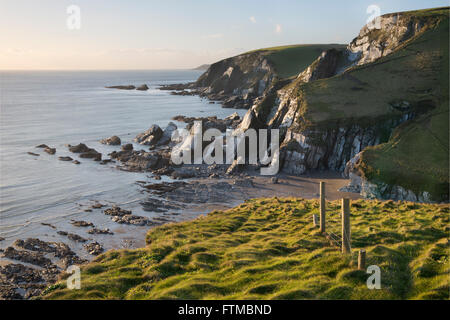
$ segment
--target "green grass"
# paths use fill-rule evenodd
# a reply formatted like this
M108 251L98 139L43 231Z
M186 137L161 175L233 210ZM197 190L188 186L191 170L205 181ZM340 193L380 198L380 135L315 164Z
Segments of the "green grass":
M150 230L147 236L147 247L142 249L109 251L81 269L81 290L67 290L63 281L46 290L44 299L449 299L449 260L448 256L449 234L449 205L418 204L405 202L357 200L351 204L352 255L344 255L326 240L312 224L312 214L318 214L318 201L291 198L283 199L272 198L250 200L236 208L226 211L216 211L192 221L166 225ZM367 273L356 270L356 253L359 248L367 249L367 265L377 264L381 269L381 290L369 290L366 286ZM339 202L329 202L328 206L329 230L339 232Z
M361 168L366 177L374 182L378 181L394 185L398 185L416 192L427 191L431 193L435 201L448 201L449 195L449 79L449 40L448 35L449 22L447 18L439 27L447 31L433 34L434 42L427 41L427 36L431 37L433 35L425 35L424 39L428 45L434 44L431 48L440 60L439 69L435 69L434 76L437 82L434 86L434 100L436 104L436 108L396 129L390 140L384 144L365 150L363 154Z
M405 100L414 103L425 100L431 100L437 104L436 97L442 97L445 82L440 82L446 77L439 77L440 70L446 72L448 85L448 48L443 41L448 40L448 17L442 19L440 23L417 37L409 40L397 51L370 64L355 67L344 73L328 79L323 79L305 84L297 81L292 84L296 89L297 94L303 98L304 117L315 124L322 121L353 121L357 119L366 118L375 120L379 117L390 117L399 116L401 112L390 107L392 102Z
M361 167L363 173L370 181L398 185L417 193L425 191L430 192L435 201L448 200L449 171L449 36L449 8L407 12L422 19L432 17L423 29L423 33L407 41L393 53L366 65L354 67L341 75L304 84L297 80L288 86L300 99L297 122L300 130L308 126L322 128L350 126L356 124L362 127L370 127L402 116L403 112L391 107L397 101L408 101L418 116L399 127L391 137L387 136L382 142L388 142L363 151Z
M297 75L304 70L315 60L316 60L323 51L334 48L337 49L343 49L347 46L339 44L311 44L307 45L291 45L274 47L255 50L247 53L259 52L263 53L274 66L277 73L280 78L289 78Z

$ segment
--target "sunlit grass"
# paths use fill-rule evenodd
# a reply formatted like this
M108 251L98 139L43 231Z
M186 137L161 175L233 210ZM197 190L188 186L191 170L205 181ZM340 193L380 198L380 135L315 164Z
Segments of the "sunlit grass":
M449 209L447 205L418 204L404 202L354 201L351 208L352 241L353 255L342 255L337 247L331 245L312 224L312 214L318 214L318 200L286 199L252 199L233 209L226 211L216 211L192 221L166 225L150 230L147 237L147 247L142 249L110 251L98 257L94 262L82 267L82 290L65 290L64 281L48 290L45 298L54 299L304 299L449 299L448 225L449 221ZM366 285L367 273L356 270L357 252L359 248L367 249L367 265L376 264L381 268L382 290L369 290ZM328 217L338 217L340 209L338 201L328 204ZM330 228L340 228L335 222Z

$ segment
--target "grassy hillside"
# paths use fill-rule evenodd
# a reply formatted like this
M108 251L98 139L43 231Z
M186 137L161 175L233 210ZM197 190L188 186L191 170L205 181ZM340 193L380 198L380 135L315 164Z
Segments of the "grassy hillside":
M411 109L407 112L414 112L418 115L415 120L409 121L397 129L388 142L364 151L360 168L370 181L399 185L415 192L429 191L436 201L448 200L449 168L449 41L449 8L409 12L404 14L417 16L423 19L430 17L430 23L424 27L426 31L407 41L395 52L372 63L366 65L355 67L344 73L334 77L303 84L297 81L290 85L301 100L300 112L301 116L299 123L325 127L337 124L341 125L355 123L361 126L370 126L386 119L401 117L406 111L395 107L407 101Z
M399 185L416 192L428 190L433 194L436 200L448 200L449 196L449 94L449 33L449 22L447 18L439 27L442 31L438 34L424 34L424 45L428 45L436 57L440 57L440 65L438 71L434 68L435 79L439 82L433 86L433 97L436 105L435 109L398 128L387 143L366 150L363 154L362 168L366 176L373 181L379 181L395 185ZM425 41L432 37L434 41Z
M48 289L44 298L49 299L449 299L449 209L447 205L426 205L403 202L359 201L352 202L351 222L353 255L343 255L322 236L312 225L312 214L318 214L318 201L314 200L272 198L251 200L233 209L222 212L217 211L193 221L162 226L149 231L147 238L148 247L142 249L109 251L82 268L82 290L67 290L63 281ZM381 269L381 290L369 290L366 286L367 273L355 269L357 248L365 248L367 252L367 265L377 264ZM328 204L328 220L338 220L339 205L336 201ZM339 225L333 221L328 228L337 232Z
M372 63L366 65L355 67L344 73L331 78L319 80L306 84L296 81L291 85L297 87L297 94L303 96L303 116L312 122L336 120L351 120L361 118L375 118L381 116L396 114L401 114L401 112L393 108L392 104L398 101L409 101L419 107L428 107L424 105L416 105L420 101L430 100L436 105L438 101L435 97L441 97L445 90L444 85L448 83L448 11L446 16L442 16L441 22L424 33L408 41L397 51ZM438 76L442 70L442 76Z
M280 78L289 78L297 75L308 67L323 51L334 48L338 49L341 48L343 49L347 46L338 44L312 44L310 45L291 45L260 49L250 52L261 52L272 62Z

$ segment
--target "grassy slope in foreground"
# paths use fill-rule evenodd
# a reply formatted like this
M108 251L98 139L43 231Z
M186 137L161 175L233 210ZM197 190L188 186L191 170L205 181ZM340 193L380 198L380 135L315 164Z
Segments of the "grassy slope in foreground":
M148 246L142 249L109 251L81 269L82 290L67 290L63 281L49 288L43 298L52 299L427 299L449 299L449 281L448 234L449 212L448 206L389 201L385 202L359 200L352 203L351 218L353 255L343 255L312 227L312 214L318 214L318 200L286 199L271 198L250 200L235 208L222 212L216 211L192 221L162 226L149 231L147 238ZM381 269L382 290L368 290L366 286L367 273L355 269L357 248L365 248L367 252L367 265L377 264ZM339 220L339 202L330 202L328 206L328 221ZM335 221L330 229L338 233L339 225Z
M307 45L291 45L260 49L248 52L246 53L259 52L264 54L270 62L272 62L279 77L282 78L289 78L297 75L308 67L323 51L334 48L337 49L343 49L347 46L339 44L311 44Z

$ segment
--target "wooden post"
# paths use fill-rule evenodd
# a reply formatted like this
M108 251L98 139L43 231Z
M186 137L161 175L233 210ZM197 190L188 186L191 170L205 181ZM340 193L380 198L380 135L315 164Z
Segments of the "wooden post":
M314 227L318 226L319 224L319 216L315 214L313 214L313 223Z
M359 250L358 261L358 269L361 270L365 270L366 258L366 251L364 249L360 249L362 250Z
M342 253L350 253L351 251L351 244L350 246L351 241L350 226L350 202L348 198L343 198L342 201L341 211L342 223Z
M325 205L326 207L325 198L325 182L320 182L320 231L321 233L325 233L326 229L326 227L325 215L326 210Z

